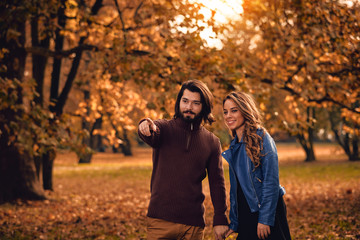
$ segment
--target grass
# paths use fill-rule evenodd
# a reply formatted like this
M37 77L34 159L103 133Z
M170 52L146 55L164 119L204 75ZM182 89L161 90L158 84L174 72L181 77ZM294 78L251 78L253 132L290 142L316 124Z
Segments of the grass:
M281 178L288 179L296 179L299 181L309 181L313 182L322 181L349 181L359 179L360 175L360 164L357 162L344 162L338 163L302 163L289 165L289 164L280 165L280 174Z
M17 202L0 206L0 239L146 239L146 215L147 207L150 196L149 192L151 172L151 150L147 148L136 148L133 157L125 157L120 154L103 153L95 155L91 164L84 164L78 165L75 154L65 153L60 153L55 161L54 176L54 192L47 192L48 200L41 202ZM280 183L286 188L287 193L284 198L287 205L289 224L293 239L360 239L359 231L360 227L360 162L349 162L337 147L333 145L321 145L316 149L319 161L311 163L304 163L301 148L293 144L279 144ZM205 217L207 224L205 231L205 239L214 239L211 226L213 209L211 203L207 181L204 181L204 185L206 213ZM229 190L228 166L224 163L227 193Z

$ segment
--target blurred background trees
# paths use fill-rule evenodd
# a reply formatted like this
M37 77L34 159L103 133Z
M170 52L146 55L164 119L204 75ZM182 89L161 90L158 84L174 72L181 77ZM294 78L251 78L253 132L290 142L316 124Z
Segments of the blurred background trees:
M271 105L269 111L278 113L278 126L285 129L292 135L297 137L307 155L306 162L315 160L313 149L313 140L319 130L317 122L319 115L327 114L329 119L333 119L331 128L336 139L345 148L350 160L359 159L359 101L359 72L360 68L359 53L360 40L359 29L359 5L357 1L330 1L326 0L318 1L251 1L243 0L244 13L240 23L234 23L231 27L241 34L234 34L228 41L231 47L239 46L235 57L227 59L238 64L236 68L239 75L242 75L241 84L256 84L250 88L263 99L265 92L274 99L280 94L284 97L277 102L277 106Z
M155 118L172 117L175 98L182 82L194 78L203 80L214 93L216 101L214 112L218 120L211 128L221 139L224 145L228 144L230 137L222 122L221 98L229 91L238 90L252 93L257 99L264 114L265 126L275 135L284 132L296 138L306 153L306 161L316 160L313 145L317 139L337 141L351 160L359 160L360 111L359 50L360 41L359 30L360 15L358 2L329 0L313 1L308 0L282 1L243 1L243 12L225 23L216 22L216 9L210 9L210 16L205 16L203 12L206 4L195 1L165 0L140 1L92 0L33 0L29 1L5 0L0 3L1 14L0 33L1 48L0 53L0 123L0 202L18 198L33 199L44 199L44 190L52 190L52 170L56 152L60 149L75 151L78 155L80 163L90 163L93 153L100 151L112 151L132 155L131 147L137 143L136 128L138 121L145 116ZM209 29L221 44L213 46L201 34Z

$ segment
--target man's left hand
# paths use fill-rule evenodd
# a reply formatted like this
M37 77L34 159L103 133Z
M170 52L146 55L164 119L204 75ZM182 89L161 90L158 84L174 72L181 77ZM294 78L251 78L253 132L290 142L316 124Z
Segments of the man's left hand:
M218 226L214 226L215 239L217 240L221 240L225 239L225 236L229 229L230 228L226 225L216 225Z

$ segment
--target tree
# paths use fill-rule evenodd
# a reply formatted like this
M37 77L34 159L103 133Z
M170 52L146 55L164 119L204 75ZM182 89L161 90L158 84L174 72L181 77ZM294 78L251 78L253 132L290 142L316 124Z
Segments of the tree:
M277 94L278 90L285 90L295 103L301 103L304 110L299 114L307 117L309 108L330 108L337 105L350 124L358 131L360 90L359 80L359 33L359 6L357 2L352 5L348 5L339 1L329 1L325 0L319 1L249 1L245 0L243 4L244 12L241 23L231 25L235 32L251 32L250 36L231 34L229 41L225 45L242 47L238 52L242 52L236 57L238 65L235 72L238 72L238 80L242 85L251 84L253 90L263 92L272 91L272 94ZM307 118L303 118L301 125L306 125ZM303 146L311 146L310 139ZM300 143L305 139L299 136Z
M26 121L21 121L26 117L32 116L26 113L24 108L21 107L23 103L23 87L22 82L24 74L26 54L24 50L25 42L25 22L27 15L26 11L21 8L17 8L21 3L21 1L13 1L10 8L7 2L2 2L0 8L3 19L0 29L0 42L2 42L1 57L1 73L0 77L1 83L1 97L0 120L1 124L0 131L0 147L1 151L0 162L1 166L0 171L0 202L8 201L20 197L31 199L44 199L44 192L39 186L35 168L35 164L31 159L31 150L25 147L24 140L25 136L17 135L22 131L22 127L26 126ZM11 24L12 28L7 27Z
M135 83L163 92L156 97L164 103L168 101L166 93L174 90L181 82L190 78L207 76L210 69L202 63L201 58L210 52L204 46L199 34L202 29L197 23L203 20L203 16L199 14L200 4L183 1L128 1L106 0L86 1L64 0L33 0L31 1L5 1L1 2L2 19L0 36L4 46L1 50L1 78L5 90L2 96L7 102L2 102L1 111L1 118L4 125L1 129L1 151L7 148L7 152L1 158L1 169L5 168L10 160L15 158L19 163L15 164L3 180L14 183L13 188L3 188L1 200L11 200L15 198L44 198L43 188L52 190L52 170L57 146L65 143L64 138L75 135L71 126L61 125L69 118L64 114L65 106L82 65L84 52L94 52L90 55L95 57L95 52L101 54L96 56L103 60L97 69L101 69L101 74L97 76L104 80L105 86L109 85L124 90L120 85L127 86ZM106 105L115 93L106 91L99 86L97 94L87 96L90 102L97 98L98 106ZM30 95L33 86L23 88L24 69L32 67L32 76L36 83L34 87L35 96ZM15 127L28 123L34 130L22 128L27 134L29 141L21 141ZM118 137L122 134L122 138L126 139L128 129L126 125L116 122L113 126ZM116 114L112 112L102 112L98 119L112 124ZM51 72L49 90L46 84L48 71ZM128 94L136 95L135 91L128 91L122 95L131 99ZM43 173L43 187L39 186L41 168ZM41 128L46 134L34 134L35 130L40 132ZM31 62L25 62L27 55L31 56ZM17 103L16 107L8 105L13 101ZM96 127L92 133L102 131ZM31 41L26 41L27 36L31 36ZM49 100L44 99L49 91ZM161 108L166 111L165 103ZM16 94L16 98L8 97ZM23 93L28 96L24 99ZM94 114L100 110L95 109ZM148 107L153 104L148 102ZM16 189L16 194L11 193ZM89 80L91 85L95 83ZM125 110L123 114L130 112Z
M359 150L359 141L360 141L358 132L356 132L358 128L353 125L355 121L356 125L356 119L353 119L353 121L347 121L345 117L339 111L338 107L333 106L333 108L330 108L328 112L331 128L337 142L342 148L348 157L349 161L356 161L360 159Z

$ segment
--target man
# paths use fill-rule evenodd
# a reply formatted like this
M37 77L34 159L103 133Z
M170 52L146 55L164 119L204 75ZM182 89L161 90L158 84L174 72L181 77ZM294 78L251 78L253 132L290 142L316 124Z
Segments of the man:
M153 168L151 180L151 197L148 209L147 220L147 234L149 240L160 239L190 239L195 240L202 239L205 225L204 216L204 207L203 202L205 197L202 191L202 180L208 175L211 197L214 208L213 225L216 239L223 239L228 229L228 222L225 213L227 206L222 164L220 142L218 138L203 127L202 122L213 123L214 119L211 112L213 96L205 84L197 80L190 80L183 84L176 100L174 117L170 120L160 120L154 121L149 118L143 119L139 125L139 136L149 145L153 148Z

